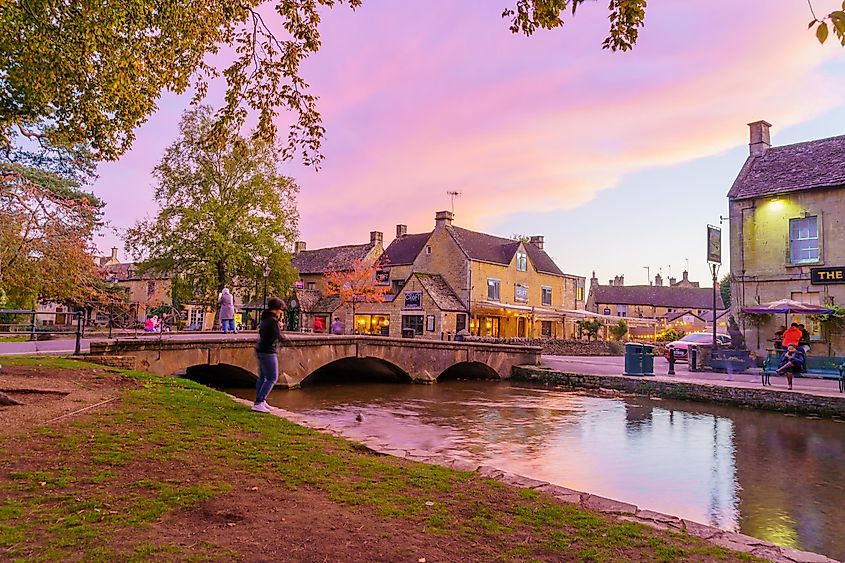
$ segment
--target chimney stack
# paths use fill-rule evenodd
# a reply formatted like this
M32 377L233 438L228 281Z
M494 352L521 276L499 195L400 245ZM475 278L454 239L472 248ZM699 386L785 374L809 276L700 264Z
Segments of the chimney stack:
M294 253L295 255L306 250L306 242L304 241L296 241L295 244Z
M748 124L750 131L750 136L749 151L751 156L761 156L765 154L767 150L771 146L770 137L770 130L771 124L762 120L754 122Z
M454 215L451 211L438 211L435 217L435 221L436 227L451 226Z
M689 283L688 275L688 271L686 270L685 269L682 273L682 282L686 282Z
M112 247L111 250L111 260L118 262L118 248L116 247Z
M396 239L404 237L407 233L407 225L401 224L397 224L396 227Z
M542 235L536 235L534 236L530 236L529 242L534 245L541 250L545 249L544 248L544 236Z
M379 231L371 231L370 234L370 244L376 246L383 246L383 233Z
M676 278L672 277L669 277L668 279L669 285L670 287L676 285Z
M654 281L654 285L662 287L663 285L663 281L661 276L659 273L655 275Z

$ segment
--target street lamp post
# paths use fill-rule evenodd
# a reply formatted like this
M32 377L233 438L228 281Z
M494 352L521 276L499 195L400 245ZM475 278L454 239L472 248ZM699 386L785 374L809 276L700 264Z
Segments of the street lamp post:
M263 291L263 309L266 309L267 305L267 281L271 271L269 264L265 264L262 271L263 275L264 282Z

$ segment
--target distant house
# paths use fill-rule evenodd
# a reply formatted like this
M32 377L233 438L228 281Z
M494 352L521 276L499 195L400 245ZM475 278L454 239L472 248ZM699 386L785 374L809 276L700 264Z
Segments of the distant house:
M759 330L763 335L761 347L786 319L779 315L771 318L758 328L738 314L742 308L764 302L787 298L813 304L845 304L845 135L782 146L771 146L770 124L764 121L749 123L750 133L749 155L728 193L729 202L732 296L733 311L747 332ZM814 318L795 315L786 320L805 323L813 340L822 343L825 337ZM829 344L832 352L845 356L845 334L834 334ZM827 351L827 347L812 345L812 352ZM746 337L748 343L755 343L759 339Z
M663 285L660 276L656 276L654 285L624 285L624 276L617 276L606 285L600 284L593 273L586 310L603 315L643 319L677 320L677 313L694 315L698 320L702 320L704 314L713 309L713 288L700 288L697 282L690 282L685 270L682 281L673 285ZM717 291L716 307L718 312L726 309L723 303L720 292Z

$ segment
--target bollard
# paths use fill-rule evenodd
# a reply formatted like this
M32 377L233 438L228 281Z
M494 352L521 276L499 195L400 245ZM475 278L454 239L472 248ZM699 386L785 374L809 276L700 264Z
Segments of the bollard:
M670 348L669 351L669 359L668 357L669 366L667 375L675 375L675 353L674 348Z
M74 355L80 355L81 351L82 324L82 312L78 311L76 314L77 318L77 328L75 338L75 350Z

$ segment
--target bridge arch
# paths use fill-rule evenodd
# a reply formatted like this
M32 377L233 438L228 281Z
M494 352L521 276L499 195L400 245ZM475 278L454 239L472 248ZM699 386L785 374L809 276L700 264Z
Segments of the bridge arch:
M451 380L465 379L472 380L500 380L501 376L497 371L485 363L478 361L466 361L459 362L447 368L438 376L437 381L440 382Z
M254 387L257 379L257 374L240 366L222 363L217 365L203 364L198 364L190 366L181 373L177 372L178 375L199 383L213 387L244 388Z
M346 357L331 361L319 367L302 379L299 386L326 385L333 385L351 383L371 382L390 383L412 383L413 379L405 370L389 361L374 357Z

